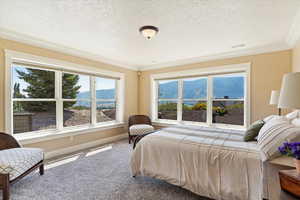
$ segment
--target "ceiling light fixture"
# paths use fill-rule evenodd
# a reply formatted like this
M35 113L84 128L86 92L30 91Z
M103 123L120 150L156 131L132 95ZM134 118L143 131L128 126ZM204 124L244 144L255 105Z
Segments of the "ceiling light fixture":
M139 32L146 38L150 40L151 39L159 32L159 29L157 27L149 25L145 26L144 26L139 29Z

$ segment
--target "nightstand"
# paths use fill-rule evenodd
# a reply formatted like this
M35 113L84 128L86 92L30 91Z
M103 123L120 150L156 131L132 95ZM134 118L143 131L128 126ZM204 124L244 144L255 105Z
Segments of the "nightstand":
M280 170L281 168L281 171L290 171L296 168L295 167L294 159L290 157L284 156L280 156L268 162L274 165L277 165ZM272 180L277 182L275 183L279 183L278 184L279 185L275 187L279 189L274 189L273 193L274 192L276 192L276 190L281 190L280 193L280 200L299 200L299 198L293 195L292 196L290 192L286 192L285 190L281 189L279 182L280 176L282 175L278 174L278 177L274 179ZM277 181L278 179L278 182Z
M296 197L300 198L300 175L298 174L297 174L296 170L281 170L280 169L279 174L281 189L291 194Z
M271 164L274 164L284 166L296 168L295 167L294 159L290 157L285 156L281 156L279 157L278 157L270 161Z

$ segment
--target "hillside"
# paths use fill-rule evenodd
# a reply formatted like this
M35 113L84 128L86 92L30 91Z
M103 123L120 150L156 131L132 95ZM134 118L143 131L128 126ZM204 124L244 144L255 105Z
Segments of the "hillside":
M101 90L97 90L96 93L96 98L99 99L114 99L115 93L115 89L105 89ZM88 92L82 92L77 95L77 98L86 99L90 98L90 93Z
M228 97L233 99L242 98L244 97L244 78L242 77L226 77L226 80L222 77L217 77L213 79L213 93L215 98L224 98L224 96L228 96ZM206 98L207 92L207 86L206 79L196 79L198 80L184 82L184 92L183 94L184 98L188 99L195 98L193 99L200 98ZM164 83L160 84L160 98L169 98L167 99L176 98L177 96L177 88L178 86L176 82L166 82L168 83Z

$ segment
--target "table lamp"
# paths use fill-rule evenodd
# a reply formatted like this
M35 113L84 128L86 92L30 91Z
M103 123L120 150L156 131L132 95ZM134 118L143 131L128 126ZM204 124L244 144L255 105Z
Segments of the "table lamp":
M288 73L284 75L280 92L279 100L278 104L278 108L279 108L300 109L300 72L291 72L293 73Z
M272 90L270 99L270 103L268 104L272 105L276 105L277 107L279 100L280 91L276 90ZM278 114L280 117L281 113L281 108L278 108Z

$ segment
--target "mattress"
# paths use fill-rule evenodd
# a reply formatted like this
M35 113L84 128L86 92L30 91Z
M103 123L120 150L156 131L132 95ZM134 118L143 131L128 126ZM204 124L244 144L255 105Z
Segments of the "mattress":
M187 126L182 125L166 128L146 136L138 143L132 155L131 162L131 168L134 176L139 175L148 176L166 181L172 184L180 186L189 190L199 195L218 200L255 200L262 199L263 195L263 164L260 157L260 152L257 146L256 142L243 142L243 132L236 130L228 130L213 128L194 126Z

